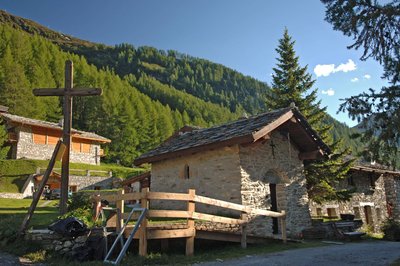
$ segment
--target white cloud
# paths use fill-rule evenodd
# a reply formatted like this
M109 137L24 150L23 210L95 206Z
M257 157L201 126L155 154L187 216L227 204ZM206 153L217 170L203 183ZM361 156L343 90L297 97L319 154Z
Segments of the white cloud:
M370 79L371 77L371 75L367 74L366 73L363 77L366 79Z
M347 72L356 70L357 67L353 60L349 59L347 63L343 63L336 67L335 68L335 64L328 64L322 65L318 64L314 69L314 73L315 73L317 77L324 76L328 76L333 73L340 72Z
M331 88L327 89L329 90L322 90L322 94L325 94L329 96L333 96L335 93L335 91Z
M356 77L350 80L352 82L358 82L360 80Z
M332 73L333 73L335 69L335 65L333 64L322 65L318 64L314 69L314 73L318 76L316 77L324 76L328 76Z
M350 58L347 63L344 64L340 64L335 70L335 72L340 72L338 71L347 72L356 70L356 65Z

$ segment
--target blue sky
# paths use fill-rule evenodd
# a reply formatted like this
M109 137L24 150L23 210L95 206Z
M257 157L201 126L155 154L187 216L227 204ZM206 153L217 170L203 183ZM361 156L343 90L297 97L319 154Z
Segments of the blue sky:
M111 45L122 43L132 43L135 47L146 45L166 50L171 49L194 56L207 59L227 66L245 74L270 83L272 70L275 65L277 55L275 50L286 26L296 43L295 49L302 66L308 65L308 70L316 80L315 86L318 90L322 105L328 107L328 112L337 119L352 126L357 124L342 113L336 114L342 98L357 94L370 88L378 88L387 83L380 79L382 72L381 66L372 60L359 61L362 51L349 50L345 48L352 43L352 39L333 30L331 25L324 21L325 6L319 1L315 0L300 1L296 0L284 0L276 1L254 0L249 1L239 0L128 0L112 1L108 0L84 1L71 0L65 1L43 0L0 0L0 8L16 15L31 19L52 29L84 39Z

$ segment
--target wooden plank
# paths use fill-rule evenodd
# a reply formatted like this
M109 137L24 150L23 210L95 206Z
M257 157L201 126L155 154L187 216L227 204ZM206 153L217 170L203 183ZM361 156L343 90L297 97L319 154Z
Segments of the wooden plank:
M68 94L68 95L73 96L90 96L101 95L102 93L102 89L100 88L75 88L71 90L60 89L52 88L35 88L37 89L33 89L33 94L36 96L64 96Z
M281 116L277 119L253 134L253 137L255 141L266 135L284 123L292 118L294 114L293 113L290 109L289 111Z
M193 230L194 233L195 231L195 223L192 215L195 211L195 203L193 200L194 199L195 195L195 190L193 189L189 189L188 192L189 197L192 199L191 201L188 201L187 206L187 211L192 217L188 219L188 220L187 224L189 229ZM192 256L194 253L194 242L195 232L194 234L186 239L186 255L188 256Z
M241 224L247 222L245 221L240 219L236 219L219 216L201 213L195 212L193 214L193 218L196 219L204 220L214 222L224 223L231 224Z
M147 241L148 237L147 232L148 221L147 216L144 218L138 231L140 232L139 243L139 256L147 256ZM149 188L143 188L141 192L142 193L141 200L141 207L147 209L149 208L149 202L147 197L149 193Z
M241 247L243 248L247 248L247 223L243 223L241 226ZM247 221L248 221L247 215L246 213L242 213L241 218L242 220Z
M285 211L281 211L281 212L283 215L280 219L281 223L281 227L282 239L284 243L287 243L287 239L286 226L286 216Z
M118 233L121 229L121 225L125 224L124 223L124 219L120 216L123 216L120 214L124 213L124 200L120 199L122 200L118 200L116 203L117 211L117 215L116 220L117 218L117 224L116 229ZM123 189L118 192L118 193L121 199L124 193L124 191Z
M148 213L148 217L155 218L189 218L192 216L190 212L186 211L167 210L149 210Z
M147 196L148 199L153 200L173 200L186 201L191 200L190 196L188 194L182 193L174 193L156 192L149 192Z
M183 238L194 237L195 235L195 230L192 228L187 228L189 229L185 229L165 230L148 230L148 239L156 239L175 238Z
M274 218L284 217L285 215L284 213L280 212L276 212L267 210L257 209L251 209L251 211L247 213L249 213L253 215L262 215L270 217L276 217Z
M229 202L215 199L207 197L196 195L195 194L194 201L196 202L211 205L220 207L225 208L227 208L235 210L249 212L251 208L247 206L242 205Z

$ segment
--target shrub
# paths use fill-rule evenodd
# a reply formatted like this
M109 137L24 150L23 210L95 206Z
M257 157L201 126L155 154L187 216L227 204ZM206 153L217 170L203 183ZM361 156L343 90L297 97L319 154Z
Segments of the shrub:
M382 226L382 231L384 234L384 239L392 241L400 241L400 223L396 221L392 218L390 218L386 220Z

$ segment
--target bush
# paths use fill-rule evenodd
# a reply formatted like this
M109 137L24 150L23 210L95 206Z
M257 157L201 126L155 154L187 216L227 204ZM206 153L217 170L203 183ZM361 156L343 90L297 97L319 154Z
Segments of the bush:
M384 234L384 238L385 240L394 241L400 241L400 223L396 221L392 218L390 218L386 220L382 226L382 231Z
M71 211L81 208L87 209L91 209L92 205L92 203L90 199L90 195L88 194L77 192L78 193L73 193L68 205L68 210Z

